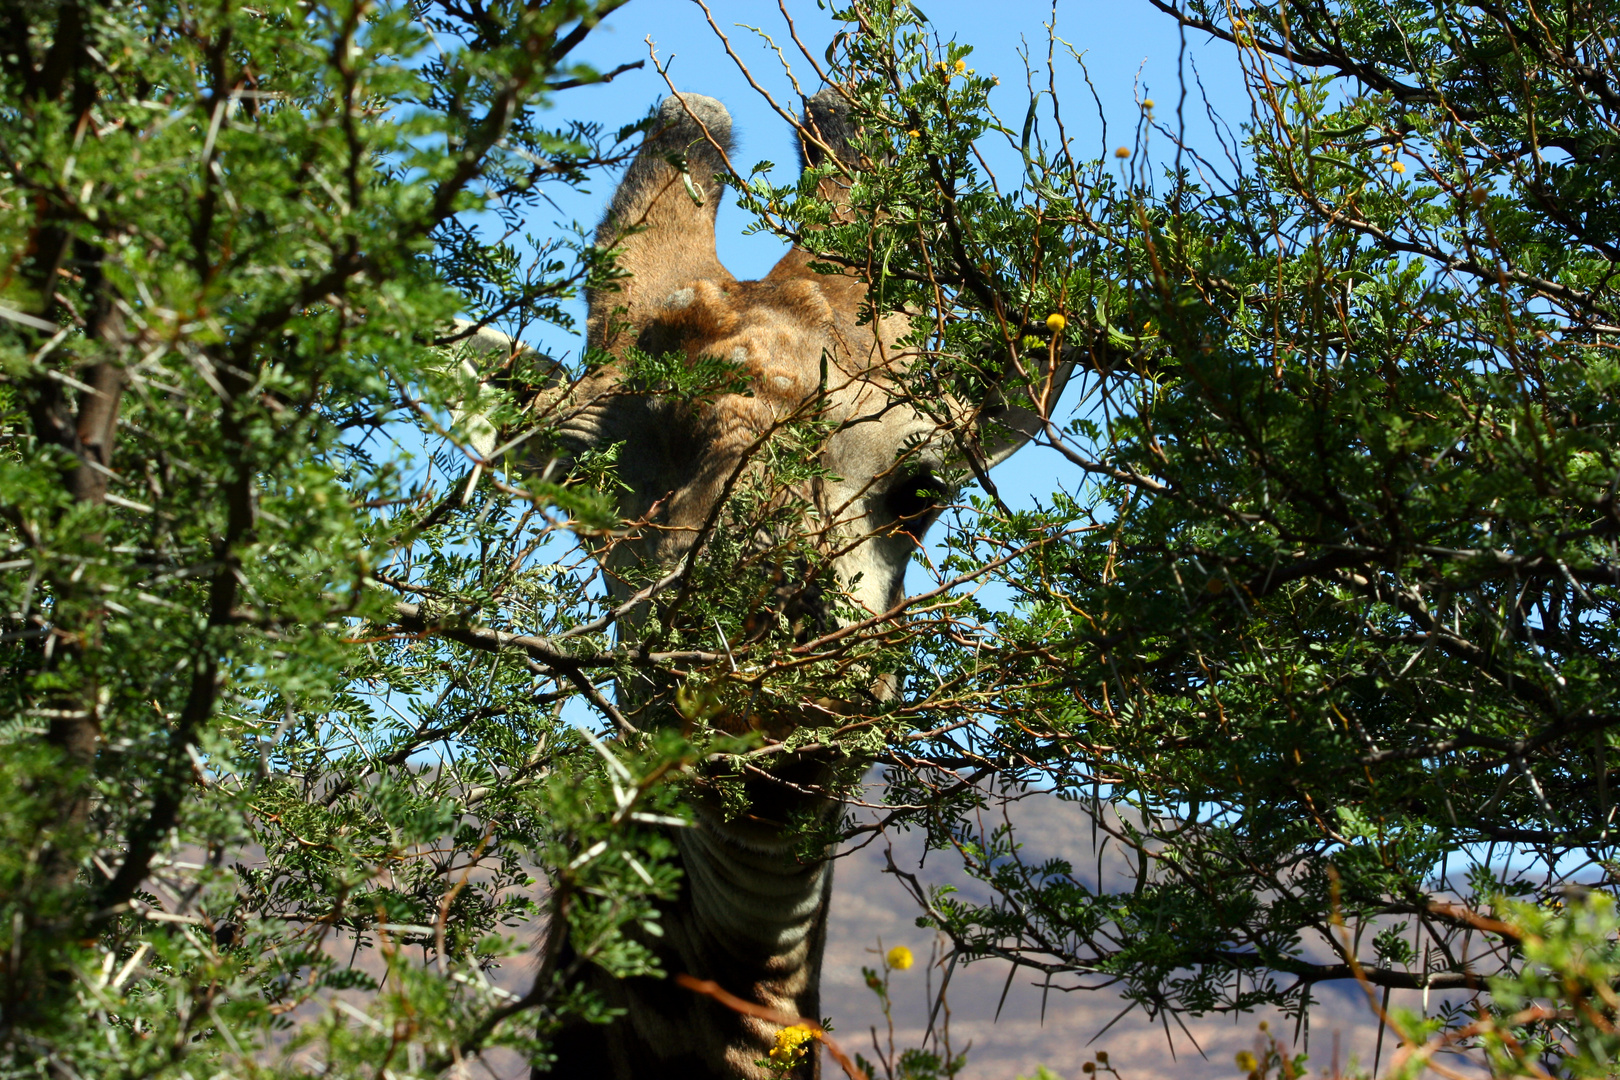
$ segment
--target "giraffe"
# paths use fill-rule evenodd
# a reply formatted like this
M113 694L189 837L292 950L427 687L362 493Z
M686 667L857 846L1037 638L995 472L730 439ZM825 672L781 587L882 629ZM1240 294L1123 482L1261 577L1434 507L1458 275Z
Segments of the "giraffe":
M902 600L904 572L929 525L953 493L948 479L970 443L982 469L1000 462L1040 429L1041 417L993 393L991 407L945 409L975 427L956 431L899 391L896 378L909 360L897 343L910 329L903 314L862 321L867 286L853 273L817 273L810 253L795 246L761 281L739 281L719 262L714 226L731 139L731 116L717 99L684 92L662 102L655 126L613 196L595 242L618 249L619 282L588 294L587 344L616 358L569 389L563 440L575 450L618 444L619 513L644 527L598 554L617 600L631 596L620 570L675 567L712 526L729 487L776 425L812 406L828 432L818 448L822 472L802 495L817 522L805 526L825 550L848 609L863 615L887 612ZM782 818L816 800L757 784L749 786L754 813L729 820L718 802L695 796L692 827L675 830L683 876L681 894L663 916L663 935L646 941L669 974L684 972L781 1013L817 1019L821 963L832 883L830 860L800 861ZM559 1036L551 1078L651 1077L756 1080L778 1026L736 1012L661 978L614 981L601 974L590 983L625 1013L609 1025L579 1025ZM677 401L624 386L623 360L630 345L643 351L725 358L745 372L751 393L726 393L704 402ZM829 152L851 168L859 167L843 96L831 87L806 101L800 165L818 166ZM826 766L812 757L774 769L798 791L815 786ZM473 346L510 355L519 346L493 331L481 330ZM824 179L822 191L840 214L848 213L842 182ZM1046 400L1055 401L1068 374L1063 367L1048 373ZM819 1058L812 1053L794 1075L819 1077ZM880 676L874 693L889 692Z

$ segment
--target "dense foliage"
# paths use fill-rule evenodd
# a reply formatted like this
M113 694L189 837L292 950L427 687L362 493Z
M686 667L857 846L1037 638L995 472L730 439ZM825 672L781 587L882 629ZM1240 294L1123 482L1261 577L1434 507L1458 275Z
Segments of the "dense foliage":
M532 1049L535 1024L592 1011L548 953L526 994L492 985L486 973L534 938L537 870L550 876L550 918L571 927L583 958L627 971L645 962L618 934L672 887L658 824L674 807L658 780L691 753L679 740L612 750L556 720L563 694L515 660L470 662L461 647L400 628L384 582L420 553L426 573L565 621L572 601L461 498L475 465L442 428L470 385L452 352L451 316L472 311L516 325L565 318L560 305L598 265L578 240L540 240L523 257L509 238L548 190L622 159L634 132L544 122L555 94L604 77L569 58L594 25L623 0L528 5L21 3L4 7L0 102L3 423L0 825L0 1074L102 1077L254 1072L289 1051L307 1067L434 1072L502 1041ZM305 1008L339 990L362 992L363 1009ZM557 526L544 517L520 533L529 544ZM463 223L482 210L482 235Z
M1137 144L1090 165L1073 159L1058 104L1035 98L1022 125L996 122L963 45L940 46L916 21L868 12L847 56L864 114L901 163L870 178L856 227L828 230L830 255L873 270L891 303L928 313L915 338L933 380L1023 367L1039 387L1038 354L1053 349L1085 368L1078 404L1044 432L1084 478L1037 513L1008 513L988 486L951 538L946 573L1014 555L991 572L1015 598L1010 610L958 605L913 640L911 708L927 738L890 755L888 798L992 890L982 905L913 883L920 903L966 957L1008 957L1056 985L1115 985L1151 1013L1306 1007L1318 982L1353 978L1374 989L1478 990L1496 976L1503 1000L1538 998L1512 980L1613 947L1607 930L1527 962L1529 923L1485 918L1509 896L1558 910L1571 888L1604 911L1615 865L1610 767L1620 690L1615 617L1620 579L1615 340L1616 10L1605 4L1154 3L1186 27L1230 42L1256 109L1221 164L1161 117L1204 108L1186 82L1176 102L1141 101ZM1613 1067L1615 999L1601 971L1567 980L1563 1005L1519 1013L1496 1068L1588 1071ZM1049 851L984 804L1035 790L1076 802L1103 837L1098 853ZM1026 165L1017 188L985 173L972 142L999 129ZM1438 993L1435 1022L1466 1023L1473 1006ZM1055 343L1029 332L1051 311L1067 318ZM1404 1021L1418 1041L1433 1024Z
M1601 1072L1616 1055L1609 761L1620 711L1614 604L1620 599L1614 182L1620 101L1615 5L1287 0L1278 6L1149 0L1189 29L1228 41L1257 107L1221 164L1165 116L1203 109L1195 90L1141 108L1135 146L1095 162L1074 159L1057 98L1032 92L1027 115L999 119L988 106L996 80L904 3L857 2L830 51L804 60L849 93L865 139L851 221L832 216L813 169L796 187L731 177L764 224L872 280L877 306L912 318L912 391L959 434L966 412L1008 404L1075 468L1039 511L1013 512L980 466L993 448L964 433L943 538L905 610L836 627L797 622L792 599L830 583L788 489L815 477L819 418L796 417L738 480L699 557L634 582L658 616L627 625L581 545L613 546L613 447L580 457L560 476L556 385L601 359L518 355L470 374L454 316L522 332L585 286L611 287L613 260L576 237L521 236L546 190L622 160L636 133L547 120L570 87L605 77L568 58L617 0L500 3L187 5L27 1L0 11L0 543L0 1075L148 1076L292 1070L436 1075L503 1044L543 1061L548 1033L601 1011L561 960L645 972L686 784L718 787L738 809L798 754L836 759L841 794L881 763L886 827L918 827L990 888L986 904L910 883L959 959L1007 958L1057 985L1110 984L1155 1013L1305 1006L1322 980L1437 991L1432 1017L1397 1021L1414 1046L1485 1049L1497 1071ZM1099 852L1047 852L992 809L1032 793L1068 800L1097 822ZM696 397L730 389L733 369L638 356L637 387ZM514 953L540 940L533 984L500 984ZM979 152L1009 147L1023 175L992 177ZM1497 1011L1464 1016L1458 994L1490 985ZM834 837L835 820L805 823L808 858ZM503 446L484 458L471 436L494 425ZM901 676L893 698L868 692L885 671Z

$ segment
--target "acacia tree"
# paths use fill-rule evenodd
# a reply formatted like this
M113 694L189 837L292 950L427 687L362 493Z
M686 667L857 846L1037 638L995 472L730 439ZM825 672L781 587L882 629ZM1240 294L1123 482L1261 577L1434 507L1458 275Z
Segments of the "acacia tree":
M966 442L959 474L918 495L919 515L948 502L946 552L911 606L837 629L805 625L793 598L835 592L791 494L815 477L820 418L799 415L759 447L697 557L636 585L664 617L622 626L578 540L612 546L613 447L575 456L562 476L557 386L601 359L466 355L458 313L520 333L585 282L611 287L612 257L577 240L513 242L547 183L577 183L636 132L542 123L552 95L601 76L568 57L616 0L525 5L11 5L4 54L3 585L0 1038L15 1073L141 1076L261 1068L275 1039L330 1072L440 1073L502 1043L539 1059L559 1024L603 1018L567 964L649 974L643 940L678 883L667 859L685 784L716 786L745 812L746 787L799 754L839 763L833 794L849 794L873 761L886 764L886 825L920 827L996 892L989 905L914 888L961 958L1007 957L1057 984L1110 983L1153 1012L1304 1006L1317 982L1495 992L1499 1012L1434 1040L1483 1039L1509 1072L1543 1052L1573 1073L1613 1056L1609 908L1558 914L1561 883L1607 884L1615 551L1610 165L1615 39L1611 8L1296 2L1257 10L1153 1L1189 28L1228 40L1258 102L1242 151L1218 169L1145 101L1134 153L1075 160L1052 96L1005 121L988 109L992 80L905 3L855 3L833 50L804 60L848 93L866 140L848 217L832 215L812 169L795 188L730 177L766 225L871 281L877 309L911 317L915 401L929 408L1005 406L1070 459L1079 478L1035 513L1012 513ZM1131 872L1122 885L983 823L993 802L1034 789L1085 807ZM637 355L629 388L698 397L737 389L731 365ZM540 917L551 927L533 984L491 982ZM988 176L975 149L1006 139L1025 167L1016 184ZM1052 411L1062 362L1081 368L1072 413ZM837 836L825 818L804 822L807 858ZM1017 599L991 609L972 590L988 579ZM465 212L483 209L510 232L491 240ZM638 714L624 715L613 684L634 679ZM870 698L880 672L903 675L895 697ZM1150 132L1172 147L1151 167Z
M449 405L469 397L451 316L567 323L561 304L603 263L575 238L541 238L520 255L521 226L549 189L621 160L638 125L613 133L544 116L557 94L606 77L571 58L593 27L624 0L559 0L534 4L12 3L0 10L0 249L6 253L0 312L0 591L0 688L4 719L0 765L0 1074L109 1077L259 1071L273 1038L340 1074L352 1068L437 1071L502 1040L533 1047L533 1021L501 1027L503 1017L537 1008L550 1018L592 1013L548 954L528 994L495 988L485 974L521 943L513 925L535 913L534 867L550 871L552 917L574 927L589 960L630 971L643 961L618 933L670 887L653 821L669 811L657 780L690 753L677 738L621 756L555 722L558 701L518 662L472 665L399 628L386 570L398 553L421 551L477 585L494 557L521 562L464 496L480 469L444 435ZM527 567L483 586L566 620L573 598ZM281 1036L303 1003L338 990L373 990L372 1014L332 1012ZM453 769L427 770L422 748L456 738L464 752ZM602 517L588 497L568 504L581 522ZM595 844L613 859L577 860ZM557 527L544 518L525 543ZM407 963L419 944L433 963Z
M1616 723L1617 483L1614 252L1615 8L1606 4L1207 3L1151 0L1185 29L1229 42L1256 107L1224 158L1160 116L1204 107L1185 82L1175 102L1142 101L1136 146L1098 163L1074 159L1057 101L1033 100L1021 124L993 119L964 45L940 43L908 9L856 4L845 61L863 117L901 161L868 177L857 225L825 230L827 257L869 269L887 303L917 312L918 396L941 377L965 380L1061 354L1090 370L1073 416L1043 431L1083 478L1037 513L1010 513L988 483L950 538L946 571L989 564L1016 599L1009 611L958 604L912 641L916 740L888 750L891 822L914 822L993 891L978 905L911 881L927 922L948 932L959 958L1008 958L1053 987L1113 985L1151 1014L1243 1010L1268 1002L1303 1011L1322 981L1359 979L1382 1008L1394 988L1422 990L1429 1016L1398 1019L1412 1064L1442 1049L1484 1045L1501 1071L1601 1072L1614 1057L1613 795L1608 777ZM1024 852L1016 827L986 805L1034 790L1077 802L1104 838L1094 870L1066 851ZM973 143L995 133L1010 140L1026 166L1015 191L982 171ZM1491 988L1497 1010L1477 1019L1456 995ZM1057 337L1028 332L1051 311ZM791 204L760 186L762 210Z

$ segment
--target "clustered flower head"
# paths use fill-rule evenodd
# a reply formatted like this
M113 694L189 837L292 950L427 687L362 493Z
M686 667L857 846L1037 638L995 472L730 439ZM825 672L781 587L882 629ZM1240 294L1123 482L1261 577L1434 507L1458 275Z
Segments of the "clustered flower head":
M789 1067L802 1060L807 1051L809 1044L819 1037L819 1031L805 1024L795 1024L783 1028L777 1033L774 1047L769 1052L769 1060L778 1067Z
M886 958L888 966L892 969L901 971L909 969L913 963L913 953L906 947L902 945L891 948L888 952Z
M1237 1067L1241 1072L1251 1073L1257 1070L1258 1062L1254 1054L1249 1051L1245 1050L1237 1053L1234 1060Z
M1060 313L1051 313L1045 321L1045 324L1050 331L1054 333L1062 332L1066 325L1066 318Z

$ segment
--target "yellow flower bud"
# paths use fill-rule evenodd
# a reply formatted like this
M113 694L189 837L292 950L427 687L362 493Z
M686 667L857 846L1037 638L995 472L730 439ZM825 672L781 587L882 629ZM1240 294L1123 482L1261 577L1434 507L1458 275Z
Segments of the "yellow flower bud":
M1155 106L1153 99L1145 99L1142 103L1142 107L1146 110L1152 110Z
M902 945L891 948L886 955L887 965L892 969L901 971L909 969L913 963L913 955L909 948Z
M1115 152L1115 156L1121 159L1125 159L1131 157L1131 151L1125 147L1118 147Z
M1060 313L1051 313L1045 321L1045 325L1051 332L1056 333L1063 331L1066 325L1066 318Z
M792 1065L802 1059L807 1049L806 1044L819 1037L820 1032L804 1024L795 1024L783 1028L777 1033L775 1045L768 1055L771 1061L779 1065Z

